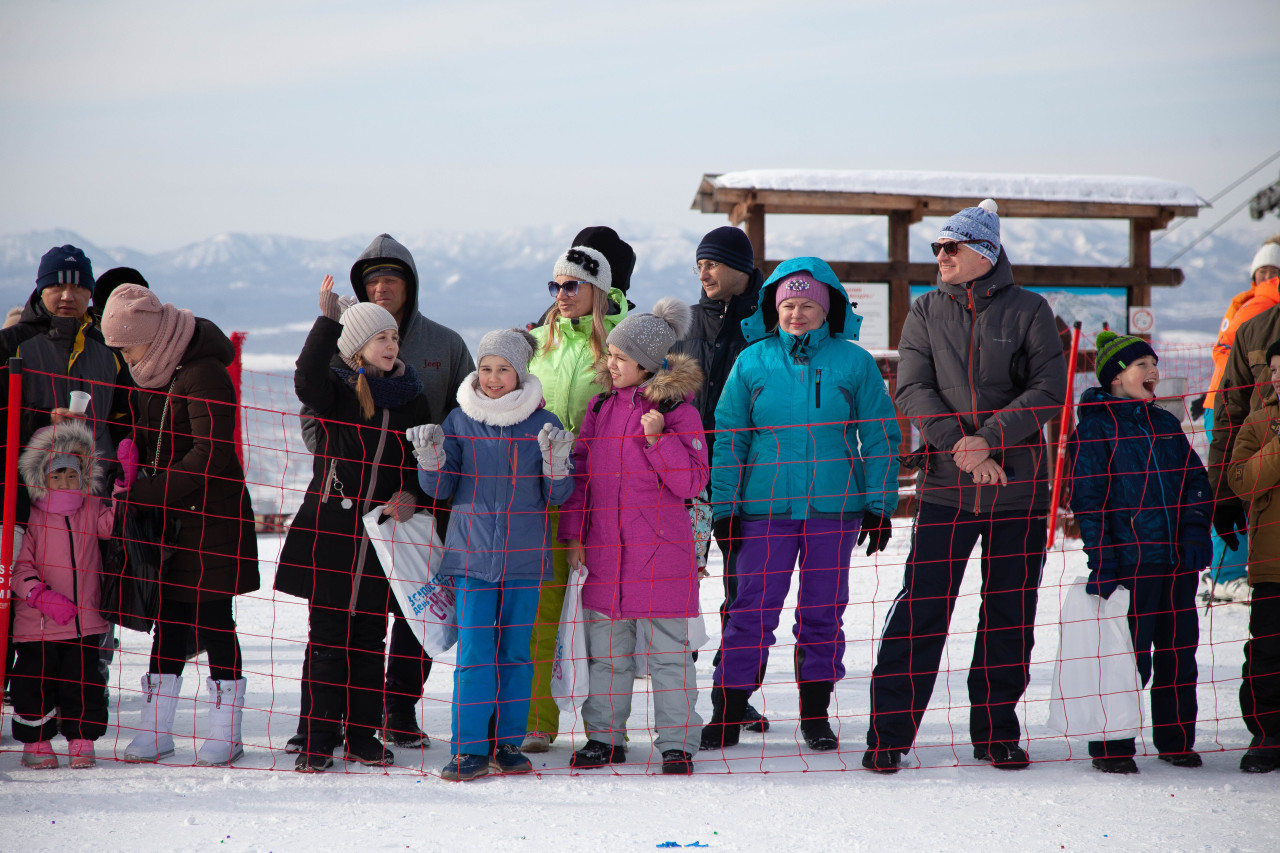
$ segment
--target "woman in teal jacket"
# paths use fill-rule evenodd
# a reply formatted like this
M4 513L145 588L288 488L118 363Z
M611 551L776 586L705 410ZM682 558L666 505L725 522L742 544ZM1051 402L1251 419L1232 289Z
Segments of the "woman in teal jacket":
M712 721L703 732L702 749L714 749L736 743L743 711L751 692L759 687L798 557L799 583L795 636L802 730L808 747L826 751L839 746L826 714L835 682L844 676L842 615L848 600L848 569L853 546L870 538L867 555L883 549L890 535L889 518L897 505L897 450L900 437L894 410L875 360L855 342L861 322L838 279L824 260L805 256L782 263L760 289L760 310L741 324L749 345L737 360L716 409L717 436L712 477L716 523L740 522L742 542L738 565L738 593L730 609L714 678Z

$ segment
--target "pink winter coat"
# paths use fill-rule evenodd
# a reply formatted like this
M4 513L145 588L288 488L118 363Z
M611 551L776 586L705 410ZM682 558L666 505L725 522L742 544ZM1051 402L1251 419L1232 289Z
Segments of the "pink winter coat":
M46 487L47 467L53 455L65 454L79 457L85 491L96 492L102 489L102 476L92 432L81 422L63 422L34 432L19 459L19 470L33 504L12 577L13 607L13 638L15 642L59 641L105 633L109 626L100 614L102 561L98 540L112 537L115 503L89 494L78 500L75 492L50 492ZM61 626L27 603L27 598L38 584L45 584L77 606L76 618Z
M699 612L698 583L691 520L684 500L698 496L709 479L707 449L700 415L689 401L701 385L702 375L695 361L684 355L670 355L669 369L658 372L648 383L598 395L589 406L573 451L575 491L561 509L559 539L582 541L587 575L583 590L583 607L614 619L691 617ZM665 433L650 447L639 420L647 411L677 404L665 414ZM601 383L611 389L607 370Z
M114 503L94 496L86 496L78 508L66 516L47 510L51 497L38 498L33 503L28 524L13 574L14 606L14 642L65 640L107 632L109 623L99 614L102 564L98 540L111 537L114 517ZM37 584L45 584L77 605L77 618L61 626L26 603L27 596Z

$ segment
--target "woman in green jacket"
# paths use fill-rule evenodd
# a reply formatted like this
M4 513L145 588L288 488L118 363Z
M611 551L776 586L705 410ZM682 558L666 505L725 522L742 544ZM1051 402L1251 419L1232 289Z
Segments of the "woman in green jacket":
M556 301L543 324L532 331L539 346L528 368L542 383L546 409L555 414L567 430L577 433L592 397L604 390L596 381L595 363L604 356L606 335L627 315L628 305L624 292L614 287L610 263L602 251L578 244L558 258L548 288ZM559 709L551 696L550 683L556 636L568 578L568 566L564 547L553 548L553 578L542 587L531 643L534 674L527 734L521 749L527 753L546 752L559 729ZM559 510L553 509L553 528L558 530Z

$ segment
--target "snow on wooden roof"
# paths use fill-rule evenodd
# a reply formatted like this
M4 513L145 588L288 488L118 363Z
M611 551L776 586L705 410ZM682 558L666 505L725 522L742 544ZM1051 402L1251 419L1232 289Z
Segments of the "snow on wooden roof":
M759 169L704 176L692 208L708 212L728 212L739 202L762 204L774 212L883 213L892 210L912 210L917 215L946 215L986 197L1000 201L1002 216L1068 216L1084 218L1114 218L1194 216L1205 203L1188 185L1154 178L1119 176L1035 175L888 170Z

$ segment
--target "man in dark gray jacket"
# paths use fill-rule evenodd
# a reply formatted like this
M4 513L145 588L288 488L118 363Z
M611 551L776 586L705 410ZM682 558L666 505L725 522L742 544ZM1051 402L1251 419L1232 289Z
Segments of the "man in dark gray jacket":
M446 414L457 406L456 394L462 382L476 367L464 340L457 332L424 316L418 309L419 278L411 251L385 232L374 239L355 261L350 272L351 285L359 301L377 303L391 313L399 325L400 345L399 358L414 369L421 382L435 422L442 422ZM397 614L393 620L387 652L388 663L384 691L385 716L383 737L400 747L428 746L428 736L418 728L415 709L433 664L404 619ZM298 733L289 741L288 751L296 751L304 743L309 693L303 690ZM317 445L314 437L317 426L308 409L302 408L304 440L313 453Z
M871 717L863 766L879 772L895 773L914 742L936 680L953 608L972 548L982 540L983 600L969 674L970 732L975 757L1002 769L1023 769L1030 761L1021 745L1015 706L1027 687L1038 591L1044 560L1050 487L1042 427L1063 407L1067 367L1052 311L1042 297L1018 287L1000 242L995 202L987 199L979 207L966 209L947 220L933 248L940 268L937 289L920 297L912 307L901 334L895 403L925 438L923 464L917 479L919 506L902 588L888 614L871 683Z

